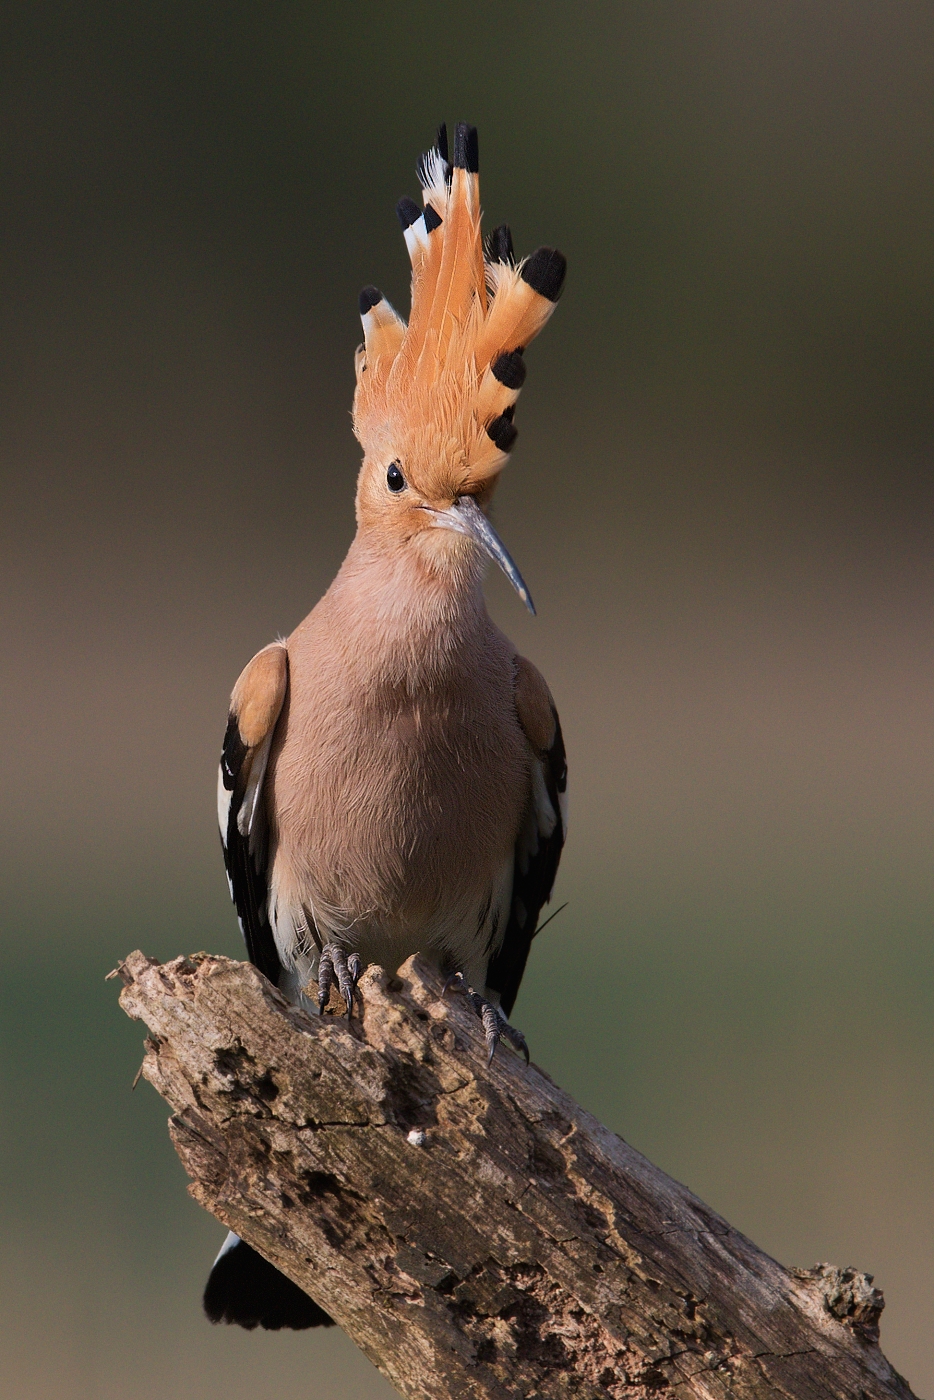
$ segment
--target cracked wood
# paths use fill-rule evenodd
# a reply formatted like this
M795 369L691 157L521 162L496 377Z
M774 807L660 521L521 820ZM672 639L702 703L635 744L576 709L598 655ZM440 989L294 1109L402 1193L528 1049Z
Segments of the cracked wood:
M913 1400L877 1345L882 1298L865 1275L824 1265L809 1271L787 1271L573 1102L544 1073L503 1049L487 1070L481 1028L464 997L442 998L439 975L414 958L395 977L372 967L362 977L363 1022L313 1017L293 1008L252 966L202 954L161 965L136 951L121 966L123 1009L150 1028L142 1072L174 1110L169 1131L199 1201L324 1306L404 1397L432 1400L453 1397L703 1400Z

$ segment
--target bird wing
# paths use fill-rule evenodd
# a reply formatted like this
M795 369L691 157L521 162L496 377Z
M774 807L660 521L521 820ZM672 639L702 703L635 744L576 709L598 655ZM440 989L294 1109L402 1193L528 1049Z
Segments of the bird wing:
M510 912L502 945L489 964L486 986L500 994L500 1004L507 1017L512 1010L542 907L550 898L566 833L566 803L567 767L559 718L549 690L538 670L524 657L517 657L515 696L518 718L533 754L531 801L516 843Z
M250 960L276 985L282 969L267 910L268 884L268 833L263 784L274 733L288 688L288 660L285 645L275 642L257 653L241 674L233 690L218 775L218 819L231 896L236 908Z

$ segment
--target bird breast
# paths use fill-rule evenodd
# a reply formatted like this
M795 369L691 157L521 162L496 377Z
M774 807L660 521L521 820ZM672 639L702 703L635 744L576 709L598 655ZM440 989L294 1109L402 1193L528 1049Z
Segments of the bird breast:
M323 937L336 937L380 961L386 942L404 955L430 944L455 949L471 931L477 936L478 911L508 896L514 845L530 797L530 754L515 713L515 659L509 644L490 624L421 681L387 679L361 655L348 656L347 650L290 644L290 688L271 762L270 810L273 815L274 883L278 898L302 907L314 920Z

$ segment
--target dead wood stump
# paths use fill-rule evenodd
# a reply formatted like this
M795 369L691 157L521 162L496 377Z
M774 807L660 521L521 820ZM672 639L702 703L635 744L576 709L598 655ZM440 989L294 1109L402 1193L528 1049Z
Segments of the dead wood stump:
M656 1400L911 1400L911 1392L877 1347L882 1297L865 1275L824 1265L810 1271L787 1271L573 1102L543 1073L504 1048L487 1070L480 1025L462 996L442 998L439 974L413 958L394 976L372 967L362 977L363 1022L296 1011L251 965L202 954L161 965L136 951L120 967L123 1009L150 1027L142 1073L171 1105L170 1134L191 1181L191 1195L324 1306L402 1395L413 1400L650 1397Z

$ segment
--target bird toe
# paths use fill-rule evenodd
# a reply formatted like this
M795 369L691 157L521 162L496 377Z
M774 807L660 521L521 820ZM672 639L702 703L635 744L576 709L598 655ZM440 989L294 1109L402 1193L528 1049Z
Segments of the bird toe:
M339 945L328 942L321 951L318 970L318 1013L323 1014L328 1002L332 985L336 984L345 1003L347 1018L352 1019L355 997L360 998L357 984L364 968L359 954L353 951L348 955Z
M524 1034L510 1024L505 1015L497 1005L471 988L461 972L455 972L448 977L444 985L442 996L454 990L460 991L466 995L482 1024L487 1051L487 1065L491 1064L500 1040L504 1040L525 1058L526 1064L530 1063L529 1048Z

